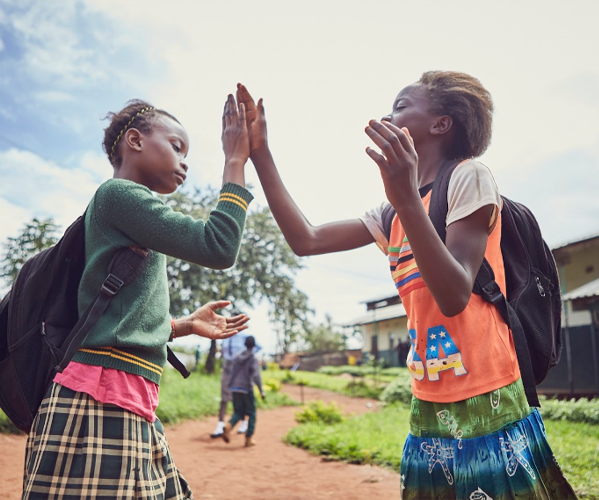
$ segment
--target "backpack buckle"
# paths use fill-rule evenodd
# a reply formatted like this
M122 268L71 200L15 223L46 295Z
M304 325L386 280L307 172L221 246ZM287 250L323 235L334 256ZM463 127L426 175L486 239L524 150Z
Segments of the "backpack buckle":
M125 282L112 274L109 274L103 283L101 289L102 292L108 295L112 296L116 295Z
M492 281L483 286L482 285L483 296L486 301L495 304L499 303L503 299L503 294L496 281Z

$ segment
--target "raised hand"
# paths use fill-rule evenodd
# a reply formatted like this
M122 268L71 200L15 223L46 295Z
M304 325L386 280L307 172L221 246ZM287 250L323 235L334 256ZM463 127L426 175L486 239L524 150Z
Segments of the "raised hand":
M401 129L389 122L371 120L365 130L367 134L380 149L382 154L369 147L366 148L366 152L375 162L379 167L387 197L396 210L400 205L404 194L417 192L418 186L418 156L412 139L407 128Z
M218 314L214 311L226 307L232 303L229 301L215 301L205 304L199 308L190 315L182 318L177 319L175 326L175 336L179 337L191 334L195 334L213 340L222 339L230 337L247 328L247 323L250 319L246 314L241 314L231 317L226 317Z
M249 157L249 140L246 120L245 105L241 103L237 106L233 95L229 94L226 102L224 108L222 120L222 139L223 149L225 156L225 166L243 167Z
M250 154L263 147L267 147L267 135L265 115L262 98L259 99L257 105L247 89L243 84L238 83L236 95L238 103L243 104L245 108L246 112L245 116L248 129L250 146Z

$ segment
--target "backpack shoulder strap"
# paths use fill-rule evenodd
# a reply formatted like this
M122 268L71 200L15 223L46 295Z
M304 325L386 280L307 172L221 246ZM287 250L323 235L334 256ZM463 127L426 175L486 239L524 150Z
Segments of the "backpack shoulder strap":
M63 371L91 329L102 315L114 297L124 285L131 283L140 273L149 255L147 251L141 249L123 248L115 255L109 267L109 273L102 285L100 290L94 300L80 317L63 344L62 355L62 360L56 368L59 373Z
M381 219L382 217L382 221L385 237L389 240L391 234L392 224L394 218L396 214L394 207L389 202L383 209Z
M429 209L429 216L441 240L445 243L446 235L446 220L448 209L448 188L452 173L461 162L457 160L446 160L441 166L433 184Z

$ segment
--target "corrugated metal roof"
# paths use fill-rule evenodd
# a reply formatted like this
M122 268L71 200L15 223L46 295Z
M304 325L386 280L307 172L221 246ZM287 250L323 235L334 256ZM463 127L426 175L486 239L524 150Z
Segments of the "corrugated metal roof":
M372 323L376 321L380 321L404 317L407 315L404 307L402 303L369 311L368 313L353 320L343 326L357 326Z
M579 237L579 238L572 241L568 242L561 243L556 246L554 246L550 249L553 251L559 250L566 247L577 244L597 238L599 238L599 233L595 233L597 234L593 234L583 237Z
M594 297L599 296L599 279L597 279L571 291L563 296L563 300L572 300L582 298Z

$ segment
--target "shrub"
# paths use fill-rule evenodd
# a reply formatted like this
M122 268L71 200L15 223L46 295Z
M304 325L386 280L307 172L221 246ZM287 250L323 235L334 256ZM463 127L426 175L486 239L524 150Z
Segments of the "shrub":
M323 423L328 425L342 422L344 419L343 415L335 402L327 405L322 401L311 402L311 403L301 411L295 412L295 419L299 424L308 423Z
M400 402L410 404L412 396L411 385L411 376L408 374L402 373L402 375L398 376L391 382L387 386L380 395L379 399L388 404Z
M585 397L578 400L571 400L541 399L541 406L540 411L544 419L549 420L565 420L573 422L581 422L593 424L599 424L599 399L589 400Z
M376 399L380 397L383 388L374 387L362 380L351 380L347 385L344 392L353 397L359 397Z
M280 381L273 378L264 378L263 380L263 384L265 388L267 388L270 392L277 393L280 391L281 387L281 383Z

